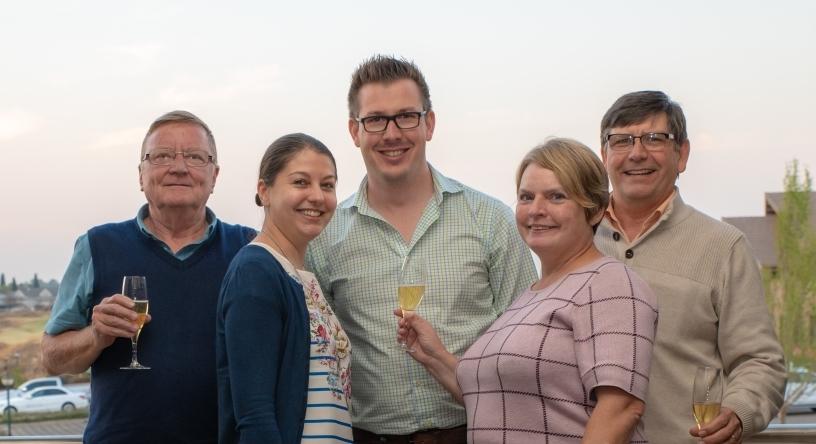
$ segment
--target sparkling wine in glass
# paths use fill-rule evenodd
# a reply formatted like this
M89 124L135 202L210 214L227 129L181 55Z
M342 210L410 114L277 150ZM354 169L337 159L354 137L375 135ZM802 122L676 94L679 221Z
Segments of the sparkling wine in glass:
M415 311L423 298L428 278L427 268L424 261L417 257L408 257L404 262L399 274L398 293L398 302L404 318ZM406 351L413 352L414 350L408 348L406 343L400 341L400 347Z
M693 388L693 413L695 421L699 429L719 415L723 389L722 372L720 368L704 367L698 367L695 374Z
M131 298L134 302L134 310L137 314L137 332L131 337L132 357L130 364L125 367L120 367L120 369L131 370L149 370L150 368L139 363L137 357L137 348L138 340L148 313L149 303L146 285L146 278L143 276L125 276L123 280L122 294Z

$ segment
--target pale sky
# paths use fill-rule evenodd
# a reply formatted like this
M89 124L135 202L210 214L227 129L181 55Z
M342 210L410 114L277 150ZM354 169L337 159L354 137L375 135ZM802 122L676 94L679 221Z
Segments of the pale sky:
M336 155L339 169L338 198L343 199L357 188L364 173L363 162L347 131L346 96L350 74L358 63L374 53L395 54L415 61L427 77L437 118L436 132L427 149L430 162L444 173L514 206L514 170L525 152L549 136L573 137L599 151L599 120L615 99L628 91L662 89L683 106L688 122L692 157L678 184L685 201L714 217L762 215L765 191L781 191L786 163L795 158L813 171L816 161L813 131L816 109L816 1L791 1L577 2L369 2L170 2L47 2L2 1L0 25L0 272L25 282L33 277L61 279L77 237L94 225L132 218L145 199L139 190L137 171L140 142L151 121L168 110L187 109L210 124L218 145L221 173L209 206L225 221L259 227L263 212L252 203L260 156L271 141L288 132L306 132L324 141Z

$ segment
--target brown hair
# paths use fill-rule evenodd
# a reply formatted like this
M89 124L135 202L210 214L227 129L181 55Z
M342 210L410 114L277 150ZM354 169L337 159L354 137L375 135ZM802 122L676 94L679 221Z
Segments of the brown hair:
M322 142L315 138L306 134L300 133L294 133L285 135L273 141L266 150L262 158L259 169L259 180L263 180L269 187L273 184L278 174L285 168L288 163L296 154L305 149L311 149L319 154L327 156L331 161L335 169L335 176L337 175L336 170L336 162L331 152ZM255 199L256 205L263 206L260 197L256 192Z
M665 113L669 124L669 131L674 135L677 148L687 140L686 120L682 108L662 91L639 91L626 94L617 99L601 119L601 145L605 150L607 136L612 128L637 124L656 114Z
M365 85L371 83L380 83L389 84L400 79L410 79L416 83L422 96L424 111L432 110L429 88L421 71L413 62L405 59L382 55L375 55L360 64L353 73L348 95L349 118L359 117L359 106L358 95L361 88Z
M529 165L534 164L553 172L569 197L585 209L585 214L588 222L604 211L609 204L609 187L607 173L602 163L595 153L585 145L575 140L567 138L550 138L542 144L537 146L526 154L518 168L516 176L516 186L518 191L523 173ZM592 230L597 229L597 223Z

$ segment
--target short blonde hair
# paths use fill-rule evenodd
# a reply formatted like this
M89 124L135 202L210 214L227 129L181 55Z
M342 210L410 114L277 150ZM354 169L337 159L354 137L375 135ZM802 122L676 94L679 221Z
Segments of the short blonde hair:
M602 163L595 153L585 145L575 140L567 138L550 138L527 153L518 168L516 176L516 187L518 191L523 173L528 166L533 164L552 171L569 197L585 209L587 221L591 220L600 213L605 211L609 202L609 186L607 173Z

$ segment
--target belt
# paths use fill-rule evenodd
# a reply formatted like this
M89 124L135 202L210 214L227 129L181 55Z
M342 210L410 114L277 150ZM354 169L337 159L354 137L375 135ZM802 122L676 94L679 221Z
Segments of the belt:
M390 444L467 444L467 429L465 424L461 426L445 429L431 429L418 431L409 435L390 435L378 434L354 427L353 430L354 442L358 444L381 444L385 443Z

